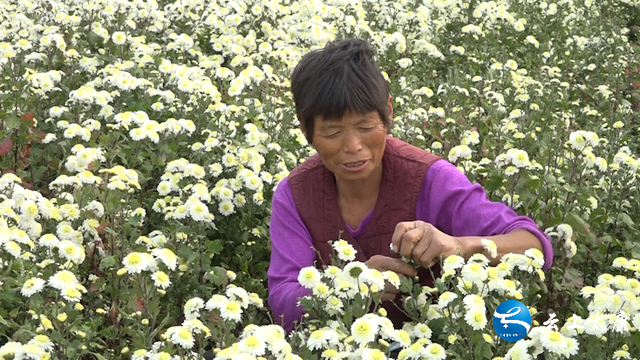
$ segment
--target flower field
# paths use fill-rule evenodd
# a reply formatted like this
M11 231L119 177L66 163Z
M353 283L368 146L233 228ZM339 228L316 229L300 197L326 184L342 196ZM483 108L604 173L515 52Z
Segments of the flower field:
M198 359L209 350L219 359L386 359L396 345L399 359L640 359L640 226L639 156L640 62L636 51L640 10L637 0L495 0L389 0L375 1L331 0L172 0L0 0L0 359ZM488 196L535 220L554 243L555 260L552 269L542 272L543 255L536 250L506 256L493 268L485 256L443 258L443 276L431 289L349 260L354 250L337 241L335 263L322 272L310 267L302 270L298 281L312 293L301 301L310 315L291 333L286 333L269 309L266 276L270 253L269 227L271 199L279 182L314 151L298 128L288 79L303 54L334 39L348 37L368 39L391 86L395 119L391 134L451 161L473 181L482 184ZM512 298L528 305L534 321L528 336L516 343L500 339L491 319L499 304ZM385 280L396 284L407 295L403 305L412 322L395 330L378 305Z

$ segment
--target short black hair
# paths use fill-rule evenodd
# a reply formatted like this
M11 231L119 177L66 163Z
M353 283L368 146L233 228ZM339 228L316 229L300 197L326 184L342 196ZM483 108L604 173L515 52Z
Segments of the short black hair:
M385 79L379 66L373 58L374 50L368 42L360 39L345 39L328 42L324 48L311 51L305 55L294 69L291 80L291 89L296 109L297 117L306 133L306 137L309 143L313 143L314 121L318 115L324 120L339 120L349 111L366 114L376 110L388 131L391 125L388 103L389 99L389 84Z

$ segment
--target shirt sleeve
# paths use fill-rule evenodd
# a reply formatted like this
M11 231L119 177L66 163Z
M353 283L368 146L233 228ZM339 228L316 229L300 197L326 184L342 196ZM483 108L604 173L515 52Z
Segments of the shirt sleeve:
M488 236L500 234L505 234L517 229L525 229L535 235L541 242L545 259L543 270L547 270L551 267L554 255L552 245L548 237L539 228L531 218L517 215L510 207L503 203L490 201L481 185L477 184L472 184L466 176L452 164L444 160L439 160L432 164L428 170L417 203L416 218L432 224L442 231L453 236Z
M272 213L270 222L271 252L270 264L267 275L268 279L269 306L277 321L288 333L292 330L295 322L301 319L304 309L298 305L299 298L309 295L310 291L299 284L297 277L302 268L314 265L316 255L313 249L313 243L311 235L302 220L297 210L287 177L278 184L272 200Z

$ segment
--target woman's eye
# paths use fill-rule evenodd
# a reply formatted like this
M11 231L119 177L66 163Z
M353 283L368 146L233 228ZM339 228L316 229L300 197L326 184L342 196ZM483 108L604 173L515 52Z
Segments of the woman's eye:
M360 129L365 130L372 130L376 127L363 127Z
M330 138L333 137L337 136L340 132L338 130L337 132L333 132L326 135L325 136Z

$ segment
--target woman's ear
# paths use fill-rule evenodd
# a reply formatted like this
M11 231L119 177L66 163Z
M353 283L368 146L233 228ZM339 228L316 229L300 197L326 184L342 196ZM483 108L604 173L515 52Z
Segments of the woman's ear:
M300 123L299 121L299 127L304 136L307 137L307 133L306 129L301 121Z

